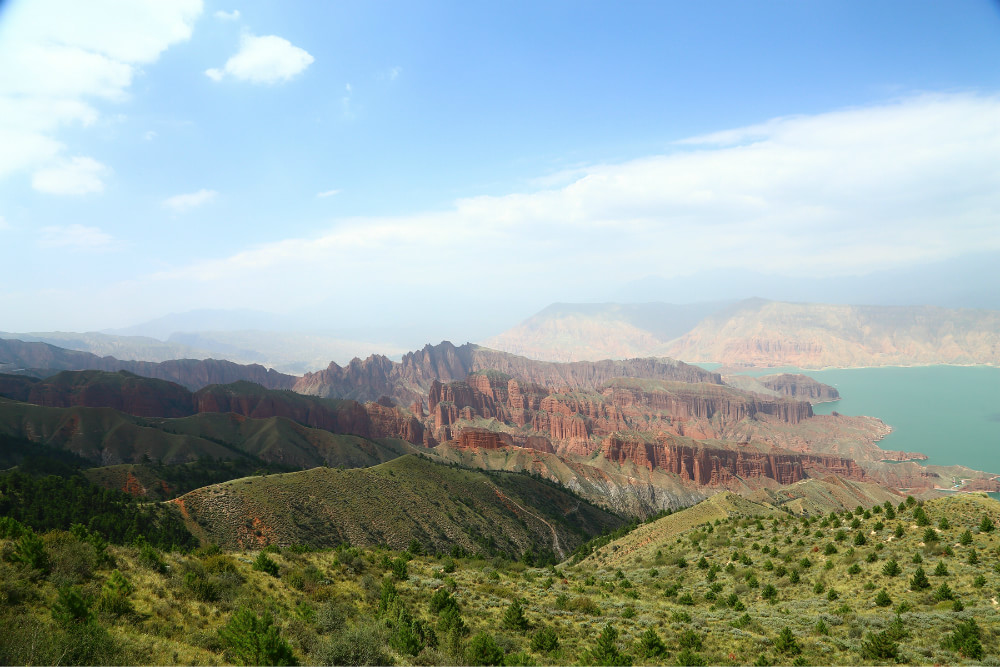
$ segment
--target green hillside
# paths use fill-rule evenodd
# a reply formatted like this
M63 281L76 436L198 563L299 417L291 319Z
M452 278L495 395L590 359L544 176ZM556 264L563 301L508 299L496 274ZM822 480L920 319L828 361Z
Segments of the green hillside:
M525 475L481 472L436 463L425 457L410 455L371 468L344 470L321 468L293 473L241 479L193 491L176 500L194 532L209 541L228 548L302 544L320 548L346 544L369 547L383 545L401 550L415 540L427 550L448 551L457 546L466 551L520 557L524 552L551 553L561 557L601 531L618 527L624 520L579 498L560 487Z
M164 553L154 549L108 546L99 560L85 538L56 531L40 536L46 567L33 567L22 538L0 532L0 623L0 660L5 664L228 664L248 661L266 664L551 664L722 665L997 664L1000 578L1000 503L975 494L802 519L726 493L644 526L612 542L602 540L592 557L540 569L507 559L422 554L416 545L406 552L350 548L314 551L288 547L259 551ZM402 459L379 467L381 474L401 473ZM441 473L450 485L469 472ZM611 557L639 542L645 543L622 557ZM247 659L248 644L260 650Z

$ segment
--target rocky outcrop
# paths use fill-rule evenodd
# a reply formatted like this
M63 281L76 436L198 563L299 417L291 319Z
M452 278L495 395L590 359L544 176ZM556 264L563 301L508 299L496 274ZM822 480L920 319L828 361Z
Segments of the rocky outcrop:
M485 429L473 428L463 428L453 446L460 449L476 449L491 450L498 449L502 447L512 447L514 444L513 439L509 434L489 431Z
M802 374L781 374L756 378L759 383L781 395L791 398L813 402L837 401L841 397L836 388L819 382L812 378Z
M364 360L354 359L345 367L332 362L326 370L306 374L295 383L294 390L304 394L368 401L385 394L406 405L423 397L429 390L434 380L444 384L470 379L487 396L494 390L494 401L507 402L503 396L504 376L517 378L524 383L541 385L550 390L560 387L568 387L573 390L591 390L617 377L632 377L721 384L721 376L671 359L657 358L564 363L542 362L469 344L457 347L446 341L435 346L427 345L422 350L405 354L398 364L381 355L374 355Z
M604 457L619 464L629 462L651 470L655 468L676 474L682 479L699 485L724 486L737 479L769 478L781 484L791 484L817 474L834 474L848 479L863 480L865 475L863 469L850 459L800 454L789 452L762 452L746 444L736 445L733 449L713 448L702 445L697 446L664 440L649 442L616 436L603 440L602 451ZM809 470L817 471L810 475Z

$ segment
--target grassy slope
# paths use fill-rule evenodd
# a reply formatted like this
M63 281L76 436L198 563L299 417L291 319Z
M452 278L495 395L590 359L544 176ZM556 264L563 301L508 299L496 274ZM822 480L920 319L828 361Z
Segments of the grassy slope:
M421 556L409 561L407 580L395 582L402 603L414 617L436 627L437 616L428 608L431 596L442 588L452 592L472 633L489 632L507 654L525 650L538 664L579 664L606 623L619 630L618 647L638 664L677 664L683 640L700 642L694 650L706 664L754 664L762 655L769 664L791 664L797 656L803 664L872 664L860 653L866 634L888 628L900 603L908 603L900 618L909 635L899 641L900 660L912 664L954 664L968 662L941 642L961 620L975 619L983 632L984 664L994 664L998 655L998 610L1000 530L979 534L975 529L984 513L1000 525L1000 503L980 497L960 496L928 501L924 507L935 526L943 516L951 522L936 545L922 545L923 528L914 527L909 510L874 535L872 529L880 514L863 520L859 530L815 523L807 528L796 519L779 514L777 523L735 517L756 508L742 500L725 496L658 521L599 549L608 556L630 544L645 530L657 536L647 549L610 564L595 558L554 570L526 568L520 563L455 558L452 573L442 571L448 559ZM389 620L378 612L379 579L389 576L384 552L335 551L300 554L287 550L269 555L279 566L278 578L252 569L253 552L218 556L164 554L169 569L160 574L142 563L135 549L110 547L119 568L136 589L129 597L136 613L119 618L99 615L123 661L134 664L218 664L233 661L216 634L237 608L271 609L282 634L304 664L319 662L337 642L379 646L395 664L462 664L463 656L447 645L441 632L439 649L425 648L415 657L389 645ZM51 616L58 582L70 579L95 594L111 573L110 566L70 572L64 558L72 545L57 533L46 537L47 550L58 565L48 577L29 576L20 566L0 561L0 618L4 623L0 654L14 664L53 662L58 656L45 652L64 638ZM946 580L966 608L953 612L951 602L934 602L931 591L909 591L913 554L920 553L933 588ZM530 626L527 631L503 629L501 616L515 597L522 600ZM560 647L550 654L532 650L529 637L544 626L555 631ZM643 658L637 640L650 628L665 642L667 654ZM785 626L793 633L802 655L780 652L774 640ZM718 601L709 600L709 570L696 566L701 556L717 567ZM215 588L215 600L200 599L189 580L209 581ZM895 558L904 572L893 578L881 573L887 559ZM893 601L889 607L874 606L874 596L884 588ZM747 611L735 610L721 602L734 592ZM777 589L777 603L771 604L760 595L769 583ZM855 533L866 533L868 544L848 552ZM888 539L896 523L904 524L904 538ZM971 528L972 545L959 545L959 534ZM948 576L932 574L939 560L947 564ZM827 556L822 550L827 543L837 543L838 553ZM847 542L834 542L837 529L847 532ZM966 562L973 549L981 559L977 565ZM800 583L790 583L792 570L799 571ZM943 545L951 545L955 556L942 554ZM830 587L838 591L838 600L827 599ZM817 620L823 620L827 634L817 631ZM975 576L983 576L983 587L972 585ZM800 566L802 557L810 558L810 568ZM877 562L865 562L869 553L876 553ZM762 554L763 546L779 553Z
M495 475L443 465L418 456L406 456L371 468L351 470L319 468L302 472L236 480L192 492L177 500L191 520L191 526L206 538L226 547L301 543L316 546L331 546L346 542L356 545L404 548L414 538L429 548L448 550L455 543L472 552L483 550L489 541L499 550L516 556L528 549L553 549L552 533L545 520L559 532L560 546L567 552L602 528L615 527L623 521L555 487L526 476L505 474Z

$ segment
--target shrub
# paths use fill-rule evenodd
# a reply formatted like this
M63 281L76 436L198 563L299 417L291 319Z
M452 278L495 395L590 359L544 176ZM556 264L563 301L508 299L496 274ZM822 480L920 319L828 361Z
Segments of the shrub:
M861 571L860 565L857 563L853 563L847 570L848 575L858 575Z
M981 631L974 619L968 619L957 626L943 641L943 647L958 653L967 659L976 660L982 660L984 652L981 642Z
M935 576L948 576L948 570L943 560L938 562L936 567L934 571Z
M678 654L677 665L684 666L701 667L707 664L706 662L699 654L695 653L689 649L684 649Z
M519 599L515 599L507 608L501 620L501 625L504 629L512 631L521 632L527 630L529 623L523 612L523 607Z
M85 597L76 586L63 586L58 589L57 599L51 611L53 617L60 625L67 627L76 624L85 624L90 622L93 618L90 608L90 600Z
M691 629L685 629L680 635L677 640L678 646L685 649L690 649L694 651L698 651L702 649L703 643L703 637L697 632Z
M273 560L262 550L252 564L252 570L261 571L273 577L278 577L279 571L279 565Z
M132 612L133 608L128 598L134 589L132 585L119 570L114 570L104 583L98 603L98 610L116 616L121 616Z
M886 631L875 633L868 633L861 645L860 651L863 659L870 661L884 662L887 661L897 661L899 658L899 649L898 645Z
M618 633L609 622L602 631L595 644L587 654L588 662L594 665L609 666L626 666L631 665L631 659L620 651L618 647Z
M855 535L853 542L854 546L863 546L867 544L867 539L864 533L859 531Z
M988 515L984 515L979 525L979 531L982 533L987 533L991 532L995 529L995 525Z
M933 598L936 601L954 600L954 593L945 581L935 590Z
M640 654L645 659L660 658L665 656L667 652L666 646L653 628L647 628L640 638Z
M15 547L12 559L15 562L20 562L33 569L38 570L44 574L50 572L50 561L43 542L41 538L32 531L28 530L22 534Z
M801 652L801 648L798 644L794 635L789 627L785 626L774 642L775 647L783 654L792 655L797 655Z
M401 581L405 581L409 578L408 573L408 565L406 560L400 557L391 561L390 568L394 578Z
M882 571L885 576L890 577L894 577L901 573L901 569L895 559L891 559L883 565Z
M959 543L964 546L972 545L973 539L972 534L970 530L966 530L959 536Z
M537 652L544 653L549 653L558 649L559 643L557 634L551 627L544 627L536 631L531 640L531 649Z
M374 624L366 624L347 629L319 648L316 653L319 663L329 665L355 665L364 666L393 664L391 657L384 647L386 643L384 630L381 626Z
M910 588L914 590L922 590L930 588L930 584L922 567L918 567L914 573L910 580Z
M875 600L875 604L880 607L887 607L892 604L892 600L885 589L882 589L876 597Z
M928 527L925 531L923 535L923 541L928 544L939 541L938 533L931 527Z
M279 631L269 614L260 617L247 608L241 608L235 612L225 626L219 629L219 636L228 651L239 665L294 665L298 664L289 644L279 636Z

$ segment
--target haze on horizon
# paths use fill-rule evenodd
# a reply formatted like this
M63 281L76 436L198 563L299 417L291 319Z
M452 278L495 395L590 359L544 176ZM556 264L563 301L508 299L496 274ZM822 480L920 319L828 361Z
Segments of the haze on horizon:
M330 3L74 2L11 0L0 9L0 265L0 331L105 330L199 309L275 313L275 326L376 335L380 329L460 342L492 335L552 302L709 300L745 297L1000 307L1000 39L1000 12L992 2L634 3Z

